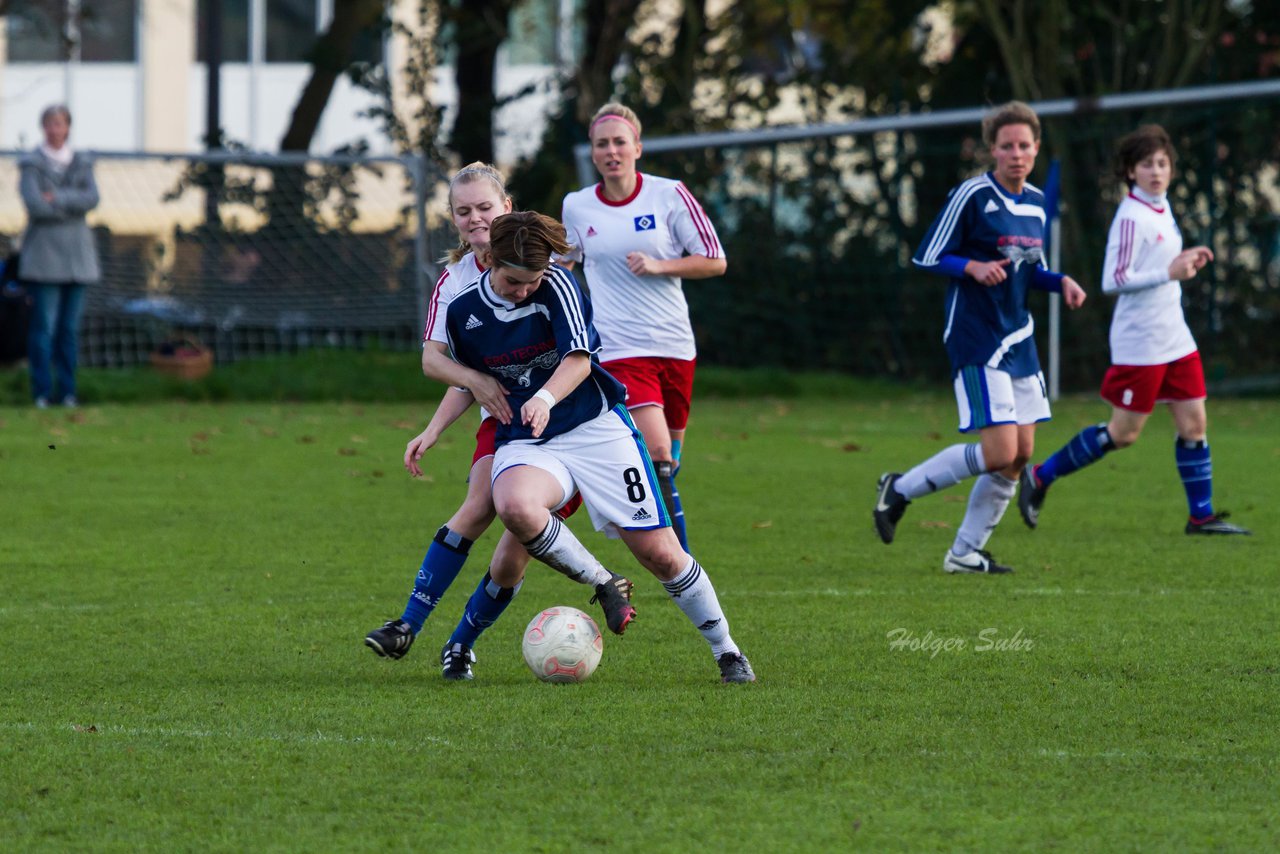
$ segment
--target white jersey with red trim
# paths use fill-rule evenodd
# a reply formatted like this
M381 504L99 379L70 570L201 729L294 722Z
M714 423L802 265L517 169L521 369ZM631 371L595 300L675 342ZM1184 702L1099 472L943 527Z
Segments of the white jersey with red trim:
M1196 343L1186 323L1181 302L1182 290L1180 281L1169 279L1169 265L1183 249L1183 239L1166 198L1152 198L1135 187L1120 204L1110 229L1102 279L1103 293L1118 296L1110 330L1111 362L1117 365L1156 365L1169 363L1195 352Z
M696 357L695 341L680 277L659 275L637 276L628 269L626 256L638 250L656 259L673 260L689 254L717 258L725 257L715 229L702 207L682 182L640 173L633 196L620 202L607 201L599 184L566 195L561 215L572 248L566 259L583 262L604 361L643 356L688 360Z
M480 277L486 269L477 260L474 252L469 252L456 262L447 265L439 277L433 289L428 302L426 323L423 338L424 346L427 341L435 341L447 345L448 341L445 326L445 321L448 306L452 299L468 285Z

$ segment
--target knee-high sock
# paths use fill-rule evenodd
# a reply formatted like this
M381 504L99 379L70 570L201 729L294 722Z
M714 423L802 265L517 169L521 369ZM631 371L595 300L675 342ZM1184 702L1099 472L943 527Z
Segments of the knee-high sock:
M655 461L654 466L662 497L671 519L672 526L682 547L688 553L688 547L687 536L684 513L675 484L676 467L671 461Z
M613 576L580 542L568 527L552 513L544 530L531 540L524 543L531 556L548 565L575 581L593 586L607 582Z
M956 554L961 555L984 548L992 533L1004 514L1017 488L1017 483L998 473L987 473L977 478L970 494L965 515L957 534L951 550Z
M716 592L709 577L700 565L690 556L687 566L676 578L664 583L664 587L675 603L709 643L714 656L718 658L725 653L738 653L739 649L730 636L728 623L719 604Z
M409 624L415 634L420 632L425 622L457 575L466 560L473 541L453 532L446 526L442 526L437 532L424 558L415 580L415 584L401 619Z
M1189 514L1192 518L1201 519L1213 515L1212 502L1212 466L1209 446L1207 440L1186 440L1178 438L1175 443L1175 456L1180 477L1185 490L1189 508Z
M1117 448L1104 422L1085 428L1041 464L1032 469L1034 476L1042 486L1047 487L1057 479L1072 473L1099 460L1107 453Z
M495 582L487 571L483 578L468 601L462 617L450 638L449 643L473 647L481 633L496 621L507 607L522 585L522 581L511 588L503 588Z
M895 483L895 489L906 498L912 500L954 485L969 477L976 477L987 470L981 444L957 444L943 450L904 473Z

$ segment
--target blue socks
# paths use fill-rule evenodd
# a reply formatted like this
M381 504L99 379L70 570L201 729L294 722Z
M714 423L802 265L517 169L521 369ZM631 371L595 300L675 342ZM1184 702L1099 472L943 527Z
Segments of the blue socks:
M1207 440L1186 440L1178 437L1175 441L1175 457L1179 474L1183 484L1188 503L1190 516L1194 519L1202 519L1213 515L1212 502L1212 469L1210 452Z
M493 581L490 573L486 572L467 604L462 618L449 639L449 645L461 644L469 648L474 646L481 633L498 619L521 587L522 582L511 588L503 588Z
M668 461L654 461L654 468L661 492L661 497L668 512L672 527L676 534L682 548L688 553L687 536L683 511L675 485L675 465Z
M1033 469L1034 476L1043 487L1047 487L1060 477L1070 474L1101 459L1105 454L1116 448L1105 423L1087 427L1070 440L1043 463Z
M459 535L443 525L438 531L424 558L416 578L414 588L401 619L410 625L414 634L420 633L425 622L457 575L466 560L473 541Z

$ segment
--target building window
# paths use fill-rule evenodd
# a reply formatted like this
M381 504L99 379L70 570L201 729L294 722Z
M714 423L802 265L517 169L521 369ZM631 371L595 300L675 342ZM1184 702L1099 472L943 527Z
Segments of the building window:
M266 53L265 58L267 62L296 63L306 62L317 38L317 0L266 0Z
M81 49L80 59L84 62L135 62L137 58L136 42L137 0L87 0L81 5L82 17L80 27Z
M249 0L221 0L222 14L222 42L221 61L225 62L244 63L249 61ZM197 15L196 46L196 57L198 62L207 62L207 55L205 42L208 17L207 0L199 0Z
M512 64L528 64L547 65L555 63L557 59L556 40L559 23L559 9L557 0L533 0L513 8L509 21L509 38L505 45L506 61Z
M10 6L7 16L8 59L12 62L58 62L67 58L62 44L61 33L65 20L66 8L59 5L39 2L35 0L17 0Z
M75 6L63 0L16 0L10 6L6 16L9 62L62 62L73 58L83 62L135 62L137 58L136 30L137 0L82 0L78 14L72 21Z

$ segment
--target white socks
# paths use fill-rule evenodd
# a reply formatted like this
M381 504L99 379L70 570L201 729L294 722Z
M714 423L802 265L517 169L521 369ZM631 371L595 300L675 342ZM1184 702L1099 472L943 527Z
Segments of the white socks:
M998 473L987 473L977 479L970 494L965 515L951 549L954 554L960 556L983 548L1005 512L1017 488L1017 483Z
M612 575L580 542L572 532L555 514L551 514L547 525L539 535L524 544L530 555L577 582L594 586L610 581Z
M946 448L903 474L894 484L894 488L906 498L912 500L954 485L967 478L983 474L987 469L980 444L957 445Z
M729 633L729 628L711 581L701 566L690 555L687 567L675 578L663 585L674 602L697 628L710 645L714 656L718 658L726 653L740 653L739 647L734 643Z

